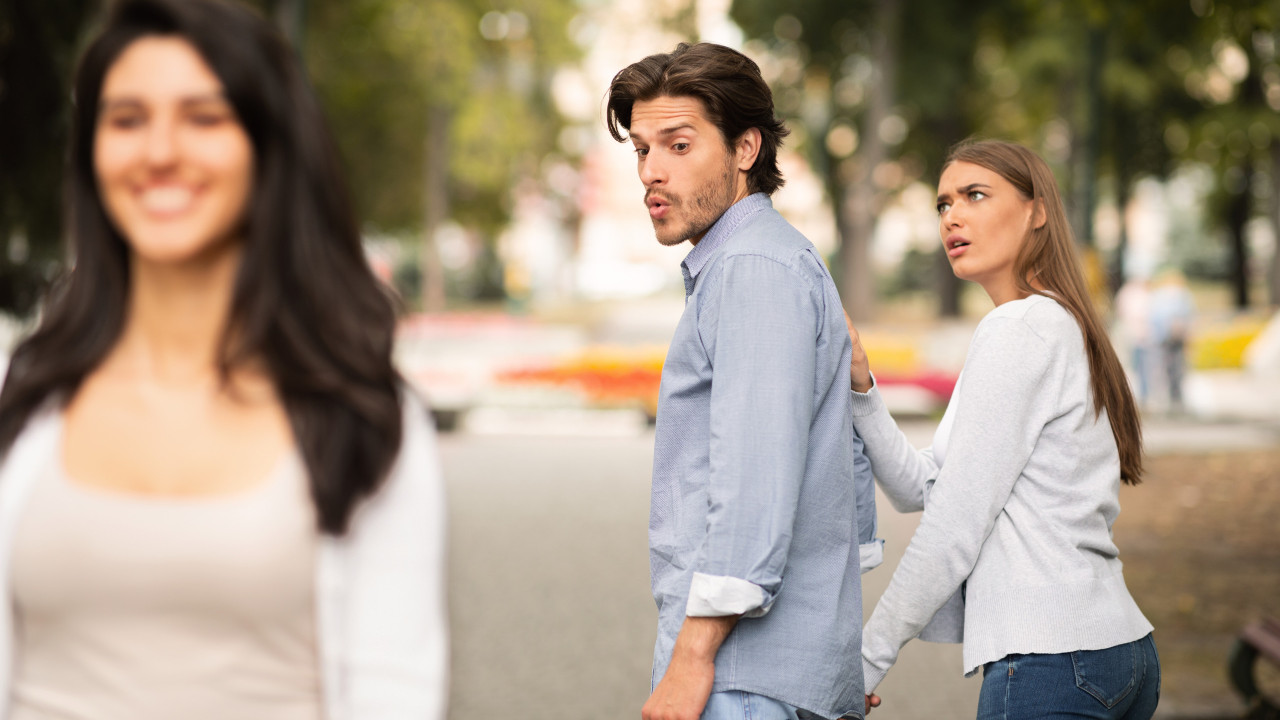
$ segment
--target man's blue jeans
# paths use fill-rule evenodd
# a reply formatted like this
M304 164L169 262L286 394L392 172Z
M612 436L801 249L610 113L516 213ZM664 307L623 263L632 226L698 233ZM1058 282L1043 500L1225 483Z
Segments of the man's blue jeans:
M777 700L763 696L739 691L713 692L701 716L701 720L821 720L813 715Z
M1103 720L1148 720L1156 710L1160 691L1160 667L1153 639L1150 634L1140 640L1106 649L1055 654L1014 654L984 666L984 675L977 714L978 720L1005 720L1083 718Z

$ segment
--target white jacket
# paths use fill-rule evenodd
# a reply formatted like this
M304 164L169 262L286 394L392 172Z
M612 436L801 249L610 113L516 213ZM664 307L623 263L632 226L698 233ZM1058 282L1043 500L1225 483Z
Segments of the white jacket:
M444 584L445 546L445 503L434 429L421 402L410 392L403 393L404 420L402 445L389 477L377 493L357 506L348 532L344 537L321 536L316 562L317 630L324 706L327 720L402 719L443 720L448 688L448 655ZM35 414L0 463L0 595L11 607L11 560L17 523L32 484L58 456L63 413L52 408ZM0 720L7 717L13 670L13 612L0 612Z

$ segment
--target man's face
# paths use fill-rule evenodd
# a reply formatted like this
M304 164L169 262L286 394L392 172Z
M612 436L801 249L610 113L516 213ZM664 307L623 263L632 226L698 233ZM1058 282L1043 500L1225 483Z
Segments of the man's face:
M668 246L677 245L686 240L696 244L727 209L747 194L746 175L740 153L728 147L719 130L706 115L702 102L696 98L660 96L651 100L634 102L628 133L637 153L638 173L645 187L645 200L659 243ZM754 151L749 159L754 162Z

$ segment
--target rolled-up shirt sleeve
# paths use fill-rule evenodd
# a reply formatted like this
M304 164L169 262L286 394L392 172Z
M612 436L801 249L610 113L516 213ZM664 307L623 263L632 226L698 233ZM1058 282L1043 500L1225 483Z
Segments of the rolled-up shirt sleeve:
M725 260L715 307L706 307L700 327L715 370L711 393L710 479L706 538L698 557L688 605L688 614L757 616L766 613L780 592L806 463L809 427L813 413L817 347L823 300L800 272L774 259L742 254Z
M859 552L860 570L863 574L883 564L883 540L877 537L877 524L874 477L870 461L865 452L864 442L855 429L852 436L855 494L859 535Z
M694 573L685 614L691 617L718 617L734 615L741 615L745 617L760 617L767 613L772 603L766 604L766 592L758 585L735 577L706 575L702 573Z

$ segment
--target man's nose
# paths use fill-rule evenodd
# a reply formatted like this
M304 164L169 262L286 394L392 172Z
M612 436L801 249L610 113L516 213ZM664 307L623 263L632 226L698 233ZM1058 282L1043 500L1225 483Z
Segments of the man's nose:
M647 187L657 184L661 184L665 182L666 178L666 169L664 163L656 156L651 152L640 161L639 174L643 184Z

